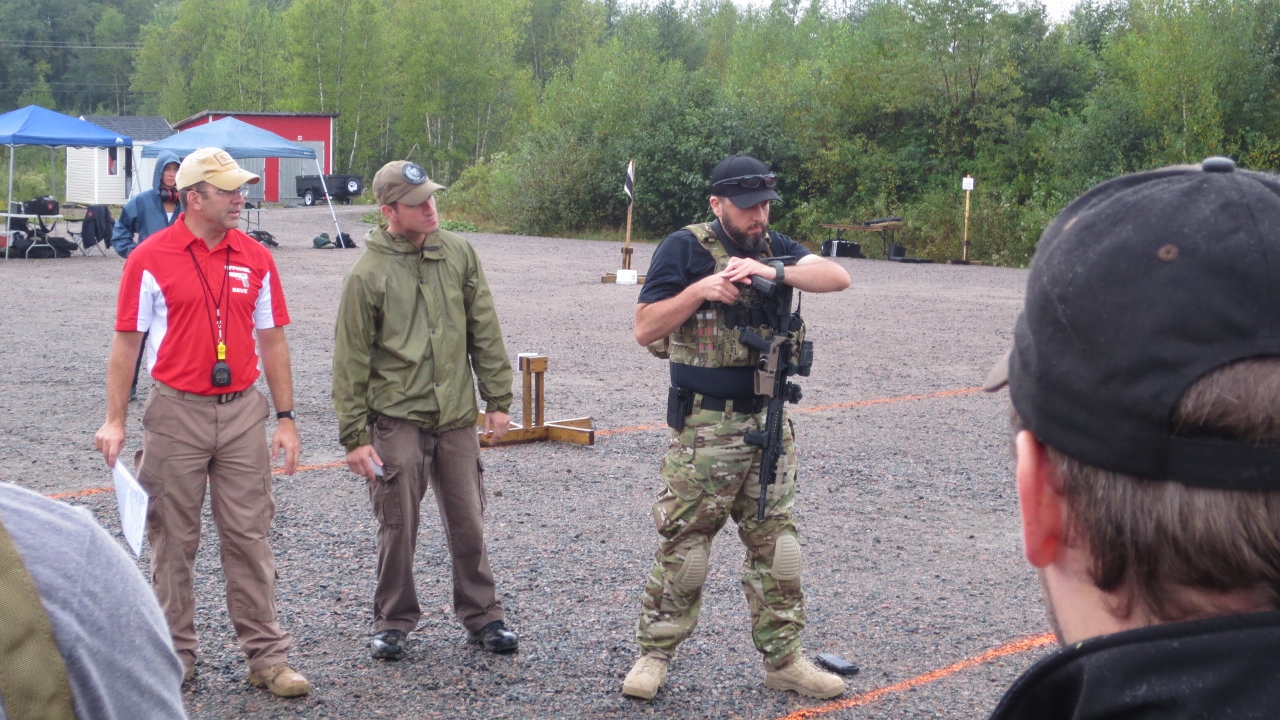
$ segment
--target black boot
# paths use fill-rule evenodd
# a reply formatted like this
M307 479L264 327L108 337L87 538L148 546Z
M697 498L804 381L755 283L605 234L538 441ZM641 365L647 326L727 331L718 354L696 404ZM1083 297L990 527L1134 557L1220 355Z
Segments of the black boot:
M505 653L517 651L519 639L517 634L508 630L503 620L497 620L487 624L477 632L468 633L471 641L481 644L487 651L498 653Z

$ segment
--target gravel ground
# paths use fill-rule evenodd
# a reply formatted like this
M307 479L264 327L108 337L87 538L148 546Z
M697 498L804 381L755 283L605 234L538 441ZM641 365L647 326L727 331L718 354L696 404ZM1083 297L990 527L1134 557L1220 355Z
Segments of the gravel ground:
M510 352L547 353L547 419L592 416L600 433L594 448L545 443L485 450L490 555L511 626L521 634L521 653L498 658L469 645L451 610L448 560L434 509L425 509L417 568L425 615L404 662L388 664L368 659L375 528L362 482L331 464L343 458L329 401L332 327L342 277L360 250L313 250L310 237L334 229L325 208L265 210L262 222L283 244L274 250L291 311L290 341L305 466L321 466L276 479L277 512L272 540L279 564L281 620L296 639L291 660L314 684L309 698L285 702L244 686L245 667L227 618L214 532L208 515L197 566L197 620L202 644L198 680L185 696L192 718L774 718L823 703L764 689L737 577L743 552L731 528L716 542L699 631L682 648L665 689L648 705L621 697L619 687L637 652L633 637L639 595L656 540L647 509L660 483L655 470L665 446L665 366L635 344L630 333L637 287L602 285L598 277L619 264L618 243L469 234L485 264ZM844 294L804 296L804 309L818 357L795 417L802 464L797 516L804 548L808 650L840 653L862 667L850 694L880 689L1046 629L1036 581L1021 556L1003 395L941 393L978 386L993 360L1009 346L1026 271L840 259L855 283ZM105 371L121 260L97 256L1 263L0 345L3 349L0 478L48 493L76 493L110 483L91 438L103 416ZM991 711L1004 688L1045 650L1016 654L853 709L829 712L829 718L983 717ZM114 532L119 524L111 494L74 495ZM362 239L361 208L339 208L344 230ZM130 447L140 438L141 402L131 406ZM645 268L654 245L636 249L635 267ZM882 403L862 401L933 395Z

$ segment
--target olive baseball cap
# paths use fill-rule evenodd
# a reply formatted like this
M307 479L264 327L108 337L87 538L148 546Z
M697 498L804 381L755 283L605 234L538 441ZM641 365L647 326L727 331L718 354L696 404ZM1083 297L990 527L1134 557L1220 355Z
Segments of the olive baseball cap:
M383 166L376 174L373 181L373 188L375 197L380 205L388 205L394 202L399 202L411 206L419 205L428 199L438 190L444 189L444 186L431 181L422 167L416 163L405 161L393 161Z
M1280 448L1240 440L1175 435L1174 410L1188 388L1206 373L1240 360L1280 355L1280 176L1240 170L1230 158L1211 157L1196 165L1176 166L1107 180L1073 201L1044 231L1030 270L1023 312L1015 325L1013 349L993 369L984 389L992 391L1008 386L1012 403L1029 429L1048 446L1089 465L1142 478L1177 481L1191 486L1238 490L1280 490Z
M261 181L259 176L242 169L226 151L219 148L201 148L192 152L181 162L175 180L176 188L189 188L200 182L206 182L220 189L229 191L234 190L246 184L255 184Z
M711 174L710 194L714 196L727 197L738 209L747 209L765 201L781 200L780 196L773 190L777 181L776 175L770 172L765 163L753 157L745 155L733 155L720 162Z

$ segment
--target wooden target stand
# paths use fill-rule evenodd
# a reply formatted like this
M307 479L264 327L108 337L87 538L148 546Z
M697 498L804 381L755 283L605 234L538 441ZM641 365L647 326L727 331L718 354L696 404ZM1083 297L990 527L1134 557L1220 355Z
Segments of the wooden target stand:
M629 202L627 209L627 220L625 240L622 252L622 271L630 271L633 248L630 245L630 240L632 221L633 203ZM618 283L618 272L608 272L601 279L601 283ZM647 276L636 273L635 278L635 284L643 285ZM634 161L631 161L630 170L634 172ZM624 284L631 284L629 280Z
M482 411L477 417L481 446L487 447L545 441L556 441L589 446L594 445L594 432L591 416L550 422L545 422L544 407L544 377L548 364L547 356L530 353L520 353L518 357L519 368L523 376L523 425L513 422L505 435L499 440L486 439L483 430L485 415Z

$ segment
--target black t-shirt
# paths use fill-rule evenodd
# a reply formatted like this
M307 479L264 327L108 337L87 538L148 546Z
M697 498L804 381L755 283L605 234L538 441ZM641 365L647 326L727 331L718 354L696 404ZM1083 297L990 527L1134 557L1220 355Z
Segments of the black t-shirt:
M637 302L643 304L653 303L676 296L687 287L711 274L715 268L715 260L711 253L700 244L692 232L682 229L665 238L653 255ZM790 255L798 259L811 253L801 245L787 236L769 231L771 256L777 257ZM716 222L712 225L731 256L740 257L745 256L730 242L725 242L725 237Z

